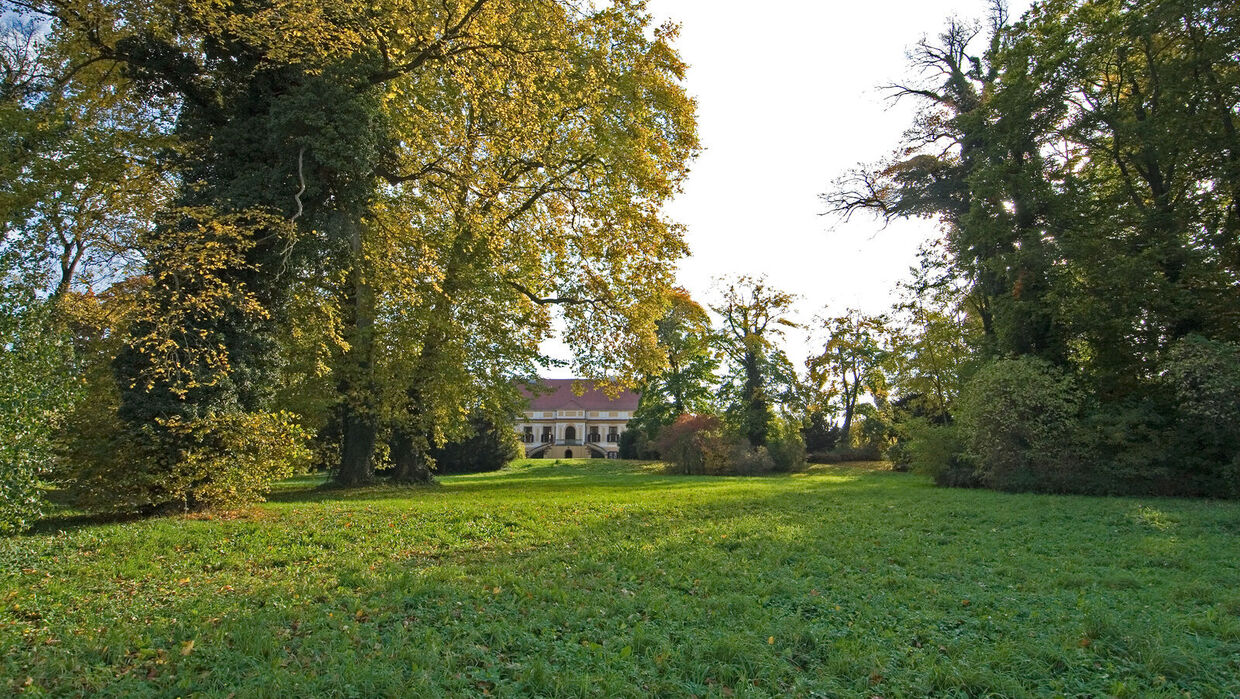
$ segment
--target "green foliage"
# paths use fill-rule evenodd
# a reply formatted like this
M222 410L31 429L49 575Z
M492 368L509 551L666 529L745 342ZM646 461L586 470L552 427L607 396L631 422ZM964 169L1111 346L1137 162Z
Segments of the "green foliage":
M122 417L136 444L144 429L176 436L156 420L269 413L283 400L305 413L305 423L339 434L341 481L368 482L382 434L404 479L426 473L429 444L464 431L470 406L512 407L512 381L541 365L540 345L559 316L582 374L633 381L658 365L655 326L677 257L685 253L681 230L662 214L662 204L677 190L698 147L693 100L686 96L674 25L655 27L640 2L583 8L567 2L399 2L378 7L347 0L322 3L192 4L157 0L140 9L116 0L34 1L4 7L46 24L47 49L29 72L24 51L1 50L0 126L24 136L41 122L67 125L71 148L47 149L48 161L109 208L103 221L88 221L46 169L33 171L37 194L0 192L0 210L44 206L24 219L43 236L100 222L91 242L125 228L150 284L140 293L131 346L117 360ZM65 120L24 118L50 88L63 89ZM29 158L0 174L23 174L40 158Z
M171 509L192 510L236 508L262 500L274 482L307 469L312 459L306 444L308 435L289 413L260 414L230 413L192 420L173 418L159 421L156 426L136 434L107 426L106 420L118 421L114 414L101 416L106 426L97 432L98 440L83 439L68 456L64 474L68 477L70 494L78 506L92 512L148 512Z
M773 417L767 445L753 446L743 436L730 431L718 417L686 415L677 419L673 424L663 428L654 444L654 451L662 458L673 464L678 472L688 475L753 475L800 470L806 464L806 452L797 424L791 420Z
M941 421L950 419L951 408L977 359L982 329L968 293L951 277L952 273L938 246L928 246L921 251L919 266L913 269L913 278L903 286L905 297L896 309L898 321L888 326L889 372L898 413L919 416Z
M27 529L37 520L44 507L43 482L51 468L55 436L63 428L65 415L71 410L80 386L74 374L71 346L65 333L53 324L51 303L35 299L29 287L14 279L11 273L5 275L0 293L0 447L0 535Z
M791 472L800 470L805 467L807 460L807 449L803 440L799 424L786 417L776 417L773 422L767 446L768 452L774 464L774 470L782 472Z
M520 438L511 427L511 422L506 423L475 414L470 421L472 434L463 439L454 440L431 450L431 456L434 460L436 470L441 473L472 473L498 470L525 453Z
M1080 432L1081 398L1071 378L1049 363L1032 357L995 360L981 368L964 388L957 407L957 425L966 456L974 465L978 480L986 486L1005 490L1058 492L1071 488L1089 462L1089 457L1081 452L1082 438Z
M841 439L841 430L831 422L823 410L819 409L811 409L807 414L804 421L805 423L801 428L802 439L807 450L811 452L818 452L833 449Z
M643 459L658 458L658 454L654 440L647 436L646 431L639 429L628 429L621 433L618 445L618 454L621 459Z
M721 475L754 476L768 474L776 470L776 463L767 446L752 447L743 441L733 441L726 462L709 475Z
M443 477L435 490L383 486L351 491L320 490L321 476L280 483L268 503L228 517L195 516L66 527L0 540L0 692L97 697L236 695L501 696L996 696L1231 696L1240 692L1235 663L1240 644L1234 549L1240 503L1154 498L1066 498L930 488L924 477L858 468L816 468L794 476L718 478L663 474L645 465L604 460L519 461L502 472Z
M230 414L191 421L171 420L160 425L169 432L169 441L182 449L169 477L157 483L161 496L188 509L232 508L260 501L276 481L305 470L309 464L310 454L304 445L308 435L296 424L295 417L287 413L270 414Z
M961 435L985 485L1090 492L1234 494L1234 437L1214 428L1216 416L1234 409L1216 397L1231 380L1226 352L1186 349L1190 336L1221 344L1240 341L1236 322L1240 224L1240 136L1233 109L1240 86L1234 48L1240 36L1232 3L1155 0L1136 6L1123 3L1040 2L1014 23L1002 3L994 4L987 25L951 19L942 35L922 40L910 52L913 76L892 88L893 97L915 101L919 109L893 158L846 175L825 199L842 216L865 210L885 219L931 217L944 225L943 257L915 281L919 295L952 302L909 305L912 332L899 339L901 363L894 384L907 413L947 424L960 410L999 432L991 438L961 417ZM996 412L986 416L978 395L953 402L974 363L1009 357L1036 357L1052 364L1054 373L1073 377L1074 388L1057 387L1040 373L1025 403L1005 394L1000 401L1020 414L1004 425ZM1202 382L1212 368L1220 371L1213 389Z
M667 359L666 367L645 377L641 383L641 400L630 424L651 436L683 414L696 414L709 412L714 408L719 360L713 346L709 314L682 289L672 289L669 308L657 324L656 338Z
M903 455L911 471L931 476L940 485L954 487L974 487L982 484L972 463L964 457L965 445L961 439L960 428L953 424L936 424L923 418L914 418L902 425L905 435L901 442Z
M786 328L798 327L789 317L796 297L773 287L765 277L740 276L718 280L721 286L720 302L711 307L721 317L723 327L717 337L728 365L728 378L724 389L728 396L726 413L731 424L752 446L763 446L767 443L777 404L790 392L795 379L795 372L787 358L774 342L784 334Z
M863 446L844 446L807 453L807 462L817 464L836 464L854 462L879 462L883 457L881 450L871 445Z
M1175 406L1171 442L1179 476L1197 483L1185 487L1183 491L1229 497L1240 497L1240 347L1234 343L1211 341L1198 336L1188 336L1173 346L1162 366L1161 383L1173 398Z
M868 396L879 402L885 402L889 393L888 376L892 354L887 346L886 327L888 320L885 316L870 316L851 309L840 317L819 319L818 323L827 335L822 353L807 359L807 382L813 399L811 408L825 409L829 406L838 408L843 417L841 432L844 439L852 439L853 422L859 412L861 398Z

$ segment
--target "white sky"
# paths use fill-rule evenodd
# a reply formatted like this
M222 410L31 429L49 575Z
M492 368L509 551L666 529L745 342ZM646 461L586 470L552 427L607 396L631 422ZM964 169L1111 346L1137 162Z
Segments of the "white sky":
M656 21L673 20L682 26L677 46L690 67L685 88L698 99L698 125L703 148L681 193L665 210L672 218L686 225L691 256L679 265L678 280L699 302L711 301L714 278L726 274L767 274L775 286L800 295L798 318L805 322L824 309L834 315L854 307L873 314L891 306L897 282L905 278L921 242L936 234L931 222L895 223L883 231L877 221L860 215L847 224L826 216L819 197L835 178L861 161L874 161L892 151L910 120L911 105L891 106L878 87L906 76L906 49L925 35L938 34L949 16L984 18L988 5L984 0L872 0L863 3L822 0L648 0ZM812 349L803 334L793 331L784 343L791 359L799 365ZM1026 10L1029 0L1011 0L1013 17ZM548 343L547 350L564 357L561 345Z

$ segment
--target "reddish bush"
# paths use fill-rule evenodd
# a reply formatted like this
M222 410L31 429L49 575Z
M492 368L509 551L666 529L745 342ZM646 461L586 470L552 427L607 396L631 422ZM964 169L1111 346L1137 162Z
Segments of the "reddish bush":
M663 428L654 445L663 458L676 465L681 472L687 474L718 474L727 470L730 448L721 422L716 416L702 415L682 415L673 423Z

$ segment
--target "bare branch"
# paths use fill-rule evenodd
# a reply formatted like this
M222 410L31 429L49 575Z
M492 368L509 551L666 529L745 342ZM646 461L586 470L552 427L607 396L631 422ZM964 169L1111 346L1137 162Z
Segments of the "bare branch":
M542 297L523 285L513 280L505 280L506 283L534 303L538 305L600 305L608 307L614 307L607 299L601 298L567 297Z

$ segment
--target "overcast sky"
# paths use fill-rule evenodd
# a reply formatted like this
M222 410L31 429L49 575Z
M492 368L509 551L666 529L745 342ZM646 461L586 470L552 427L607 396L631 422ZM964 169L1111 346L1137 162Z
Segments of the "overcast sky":
M723 274L767 274L776 286L800 295L799 318L806 322L825 309L834 315L852 307L875 313L889 309L897 282L905 278L920 244L936 232L929 222L896 223L884 230L875 220L860 215L847 224L826 216L819 196L837 176L860 161L873 161L891 152L909 121L911 105L891 106L878 86L906 76L906 49L923 36L938 34L949 16L985 17L986 0L874 0L848 3L828 0L650 0L649 8L659 22L671 20L682 25L678 48L690 67L685 87L698 101L698 121L703 152L694 163L684 190L666 209L670 217L686 225L691 255L679 265L678 281L700 301L710 301L714 279ZM812 347L795 331L786 342L790 358L800 365ZM1011 0L1014 16L1028 7L1027 0Z

